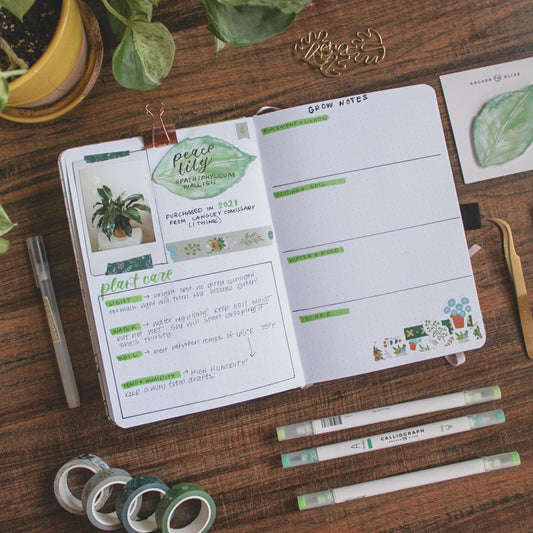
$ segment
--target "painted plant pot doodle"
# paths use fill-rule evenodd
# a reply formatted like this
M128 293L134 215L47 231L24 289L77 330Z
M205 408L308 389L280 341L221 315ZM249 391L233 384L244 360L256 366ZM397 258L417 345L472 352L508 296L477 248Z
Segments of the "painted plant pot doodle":
M470 302L466 296L458 299L450 298L442 309L443 313L442 317L425 320L420 324L404 327L402 335L387 338L374 343L373 351L374 361L380 361L394 358L411 353L427 352L438 348L461 345L475 339L482 339L482 334L478 321L474 319Z

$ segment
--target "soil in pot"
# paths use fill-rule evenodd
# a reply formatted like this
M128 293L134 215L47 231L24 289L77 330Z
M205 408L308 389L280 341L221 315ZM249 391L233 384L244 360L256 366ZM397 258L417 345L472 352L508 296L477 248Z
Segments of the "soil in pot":
M19 58L23 59L30 67L40 58L53 38L59 20L62 4L62 0L36 0L34 4L25 15L22 22L5 9L0 9L0 35L8 42ZM6 70L9 64L6 55L0 52L0 70Z

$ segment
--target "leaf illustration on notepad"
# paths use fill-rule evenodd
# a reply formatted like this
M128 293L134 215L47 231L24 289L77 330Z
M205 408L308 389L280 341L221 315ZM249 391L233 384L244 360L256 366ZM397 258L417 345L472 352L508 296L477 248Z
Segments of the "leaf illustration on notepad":
M474 149L478 161L483 167L504 163L517 158L525 152L533 141L533 85L525 89L505 93L494 98L485 104L480 113L475 117L472 130Z
M240 181L244 176L250 163L254 161L256 157L245 153L230 143L220 139L208 136L189 139L185 139L176 144L162 159L154 171L153 179L157 183L164 186L173 193L189 199L203 199L216 197Z

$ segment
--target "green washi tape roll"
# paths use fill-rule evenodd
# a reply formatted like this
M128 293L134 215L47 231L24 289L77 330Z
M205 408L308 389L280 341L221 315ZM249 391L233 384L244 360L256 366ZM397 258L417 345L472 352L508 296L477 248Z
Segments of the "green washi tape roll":
M89 521L98 529L109 531L121 528L120 521L115 511L107 513L98 511L102 507L101 498L101 493L104 492L111 494L113 485L126 485L132 478L129 473L121 469L115 468L109 468L95 474L86 484L83 490L81 500ZM135 516L139 510L142 503L140 499L137 499L135 508L132 512Z
M212 498L198 485L191 483L181 483L171 488L160 501L156 509L155 515L157 524L163 533L203 533L208 531L214 522L216 515L216 507ZM173 515L183 503L191 500L195 500L200 502L201 506L198 516L192 522L185 526L180 528L172 528L170 525Z
M126 484L116 498L115 506L117 515L125 530L129 533L150 533L154 531L158 528L155 517L155 512L145 519L138 519L135 512L135 507L142 504L142 499L144 495L150 492L157 492L162 496L166 494L169 488L165 483L155 476L148 475L134 477Z
M73 514L82 515L86 514L83 506L81 500L72 493L68 483L68 479L71 473L78 470L85 470L95 474L106 469L110 468L104 461L97 456L90 454L82 454L70 460L61 467L56 474L54 481L54 494L59 504L65 509ZM109 491L100 492L100 498L95 503L96 507L103 505L109 496Z

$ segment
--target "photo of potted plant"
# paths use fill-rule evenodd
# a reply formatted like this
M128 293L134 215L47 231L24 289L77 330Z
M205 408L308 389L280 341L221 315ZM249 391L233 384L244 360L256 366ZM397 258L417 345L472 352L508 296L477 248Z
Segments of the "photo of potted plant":
M99 75L103 54L103 49L98 22L88 7L77 0L28 0L24 2L12 0L0 0L0 111L3 118L19 122L41 122L61 116L80 102L88 93Z
M96 226L100 231L98 235L99 250L107 250L116 248L141 244L142 240L142 223L140 211L151 213L150 207L138 201L145 199L142 194L137 193L124 197L124 192L114 198L111 190L108 186L104 185L96 190L101 199L92 206L97 207L92 216L92 223L96 222ZM132 227L132 222L137 223L136 227Z

